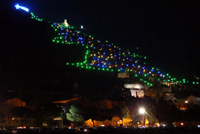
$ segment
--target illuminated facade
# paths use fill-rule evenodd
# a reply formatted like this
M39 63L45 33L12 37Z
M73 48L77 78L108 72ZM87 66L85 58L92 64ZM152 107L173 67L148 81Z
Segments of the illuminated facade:
M124 84L124 88L126 88L130 90L131 94L131 96L141 98L145 97L144 96L144 90L145 90L148 88L142 84L136 83L134 84Z

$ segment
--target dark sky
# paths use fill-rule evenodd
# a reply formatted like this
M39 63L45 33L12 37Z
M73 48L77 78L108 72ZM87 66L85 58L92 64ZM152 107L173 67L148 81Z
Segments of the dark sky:
M51 21L62 22L64 18L68 19L68 23L78 27L82 25L86 28L88 33L99 39L107 39L117 45L130 50L133 52L137 52L143 55L147 56L148 65L160 68L166 72L176 73L183 76L189 75L191 76L196 75L200 75L200 55L199 51L200 35L200 7L200 1L194 0L190 1L170 0L148 1L138 0L126 0L122 1L100 0L101 1L93 0L36 0L38 1L33 0L29 1L25 0L12 0L10 1L6 1L5 4L0 4L6 6L3 8L14 8L13 6L17 3L29 7L32 12L39 16ZM137 51L136 47L140 47Z

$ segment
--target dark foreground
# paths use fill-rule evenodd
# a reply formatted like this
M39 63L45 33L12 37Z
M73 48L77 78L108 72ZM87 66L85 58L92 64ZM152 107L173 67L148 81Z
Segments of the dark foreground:
M15 134L13 133L20 134L82 134L80 133L86 134L84 133L93 134L136 134L140 133L149 134L153 133L154 134L174 134L172 133L179 134L200 134L200 128L189 128L183 127L179 128L175 127L177 128L100 128L96 129L90 128L86 128L77 130L73 129L45 129L41 130L37 129L28 130L22 129L24 130L14 130L0 131L0 134Z

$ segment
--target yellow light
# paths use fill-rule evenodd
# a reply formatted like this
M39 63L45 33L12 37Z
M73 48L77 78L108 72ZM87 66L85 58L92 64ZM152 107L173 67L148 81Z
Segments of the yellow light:
M100 58L100 56L97 57Z
M108 67L111 68L111 66Z
M122 60L125 61L125 59Z
M154 74L151 75L154 76Z
M93 56L91 53L90 56Z
M142 71L145 72L145 69Z
M113 47L116 48L116 46Z
M94 37L91 38L94 39Z

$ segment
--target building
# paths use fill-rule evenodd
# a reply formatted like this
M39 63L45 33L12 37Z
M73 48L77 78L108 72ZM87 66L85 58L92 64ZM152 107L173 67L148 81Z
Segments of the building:
M124 88L129 89L131 93L131 96L141 98L145 97L144 96L144 91L148 88L142 84L136 83L132 83L134 84L124 84Z
M191 96L187 97L187 100L189 104L192 104L197 105L195 104L200 105L200 97L198 96L189 95Z
M14 124L14 122L12 116L11 110L15 108L16 107L24 107L26 106L26 102L23 101L18 98L14 98L7 100L0 103L0 111L4 114L6 122L0 125L3 125L4 127L9 126L13 126Z
M144 91L144 95L147 96L148 96L154 99L159 100L160 97L164 97L164 99L168 101L169 100L175 101L174 100L174 93L171 92L171 87L169 87L165 85L162 85L158 86L153 86L149 88L150 89Z

